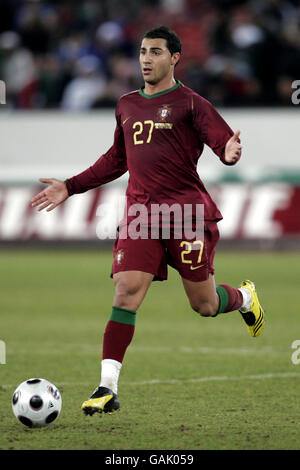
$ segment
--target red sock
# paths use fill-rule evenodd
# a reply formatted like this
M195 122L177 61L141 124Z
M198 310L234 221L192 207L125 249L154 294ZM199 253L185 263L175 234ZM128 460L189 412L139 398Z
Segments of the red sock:
M136 312L134 311L113 306L111 316L105 330L103 342L103 350L102 359L112 359L122 363L127 348L131 342L135 331L135 326Z
M238 289L225 284L221 284L217 286L217 292L219 296L220 301L218 313L223 313L235 311L240 309L242 305L243 301L243 297L241 291Z
M102 359L112 359L122 363L127 348L131 342L134 334L135 326L133 325L125 324L113 321L109 321L107 324L104 335L103 344L103 348Z

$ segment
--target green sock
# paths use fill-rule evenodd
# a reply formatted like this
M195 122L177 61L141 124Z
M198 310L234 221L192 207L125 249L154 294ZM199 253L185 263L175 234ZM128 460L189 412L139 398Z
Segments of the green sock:
M126 309L119 307L113 306L112 309L111 318L110 316L110 321L113 321L125 324L131 325L135 325L136 319L136 311Z
M219 284L216 288L216 292L217 292L219 299L219 306L216 315L225 312L228 305L229 298L227 290L222 286L220 285Z
M135 331L136 311L126 309L119 307L113 306L111 316L108 322L104 333L102 358L114 360L122 363L127 348L131 342Z

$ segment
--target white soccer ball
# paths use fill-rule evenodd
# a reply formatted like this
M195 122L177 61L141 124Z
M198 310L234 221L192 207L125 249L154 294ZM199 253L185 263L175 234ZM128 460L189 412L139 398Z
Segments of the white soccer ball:
M12 409L17 419L23 424L31 428L36 427L43 427L48 425L57 419L61 411L62 401L60 393L56 386L44 379L40 378L31 378L21 383L16 389L12 398Z

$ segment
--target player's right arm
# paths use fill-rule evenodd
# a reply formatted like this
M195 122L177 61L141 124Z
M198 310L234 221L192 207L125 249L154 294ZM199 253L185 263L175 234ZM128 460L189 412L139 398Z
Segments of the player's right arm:
M118 116L117 119L117 124L114 135L114 142L111 148L103 155L91 166L81 173L68 179L64 182L53 178L49 179L40 179L41 182L48 184L47 188L40 192L32 199L31 203L33 207L38 207L38 211L47 208L47 211L51 211L70 196L74 194L82 193L114 180L124 174L127 170L126 153L123 132Z
M92 189L116 179L127 172L127 165L126 154L123 131L118 116L117 118L117 124L114 135L114 142L112 147L91 166L81 173L66 180L66 184L69 196L76 194L85 192L90 189Z

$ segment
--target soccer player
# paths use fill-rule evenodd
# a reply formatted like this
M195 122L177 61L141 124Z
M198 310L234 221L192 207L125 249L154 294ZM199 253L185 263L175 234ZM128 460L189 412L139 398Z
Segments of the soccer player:
M114 411L120 407L117 391L120 371L125 353L134 335L136 315L152 281L167 279L167 265L174 267L180 275L191 306L196 312L205 317L215 317L220 314L239 310L252 337L259 336L264 326L264 312L259 302L254 282L246 280L237 288L225 284L215 285L213 261L219 236L217 222L221 220L222 216L200 179L197 170L197 163L206 143L225 165L234 165L241 158L240 132L232 130L209 102L174 78L174 69L181 56L181 43L177 35L164 26L150 30L144 35L140 50L140 65L145 87L120 97L116 109L116 127L112 147L91 166L81 173L68 179L64 182L56 179L40 179L47 187L32 199L32 205L50 211L72 195L84 192L114 180L129 170L129 181L126 193L126 218L120 223L118 236L114 245L114 257L112 269L115 291L111 315L104 332L100 384L81 407L86 414ZM191 209L190 218L193 228L197 206L204 206L204 220L203 237L161 237L163 225L159 218L159 236L137 238L130 235L129 225L134 218L130 211L138 203L149 210L162 204L182 208L188 205ZM173 218L171 222L174 236L177 219Z

